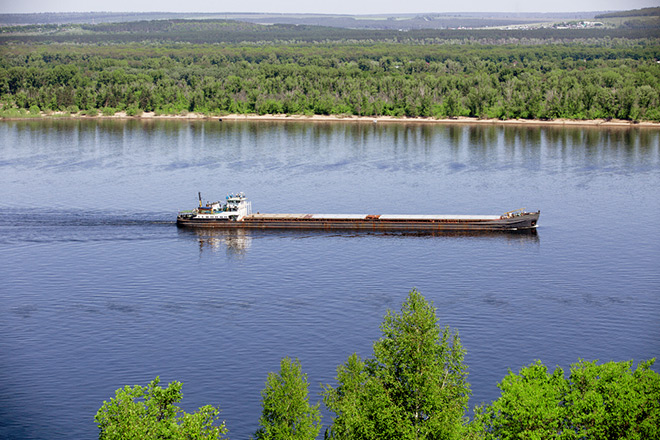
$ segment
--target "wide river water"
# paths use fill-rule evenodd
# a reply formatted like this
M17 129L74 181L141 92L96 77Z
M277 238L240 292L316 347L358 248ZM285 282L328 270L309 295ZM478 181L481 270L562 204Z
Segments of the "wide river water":
M334 384L335 369L353 352L368 357L387 309L397 310L413 286L435 305L440 323L460 332L473 393L470 407L498 398L497 384L506 373L539 359L551 368L567 368L580 358L604 361L642 360L660 356L660 131L641 128L593 128L347 123L268 122L98 121L38 120L0 122L0 439L97 439L94 414L123 385L146 384L159 375L163 384L176 380L184 382L182 408L190 412L205 404L220 406L232 439L248 439L257 428L262 391L268 372L277 371L282 356L298 358L309 379L311 402L319 401L320 384ZM174 222L177 210L196 207L198 190L206 200L223 199L228 192L244 191L259 212L402 214L497 214L519 208L542 211L537 234L445 235L266 232L226 233L177 229ZM323 412L326 427L332 415Z

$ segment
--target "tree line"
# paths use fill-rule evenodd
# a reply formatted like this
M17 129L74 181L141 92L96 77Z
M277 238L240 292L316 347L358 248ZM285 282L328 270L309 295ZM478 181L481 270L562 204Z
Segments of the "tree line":
M17 111L82 113L92 115L126 111L130 116L151 111L164 115L196 112L211 115L236 114L257 114L393 116L449 118L461 116L504 119L583 119L615 118L635 121L660 119L660 46L628 40L590 45L426 45L378 43L369 44L189 46L185 45L144 47L140 45L79 46L9 46L0 48L0 103L3 116L15 116Z
M231 20L207 19L172 19L123 21L118 23L33 25L25 26L0 26L0 44L68 43L73 44L113 44L144 43L152 45L161 43L216 44L271 44L308 43L321 44L331 42L337 44L355 43L392 42L408 44L441 44L466 42L487 44L494 41L513 42L525 44L534 41L544 44L560 44L568 42L582 43L592 40L657 40L660 36L660 27L650 25L643 29L623 28L558 29L548 27L529 29L409 29L361 29L349 26L341 27L301 24L277 24L267 25ZM460 26L464 19L460 19L455 25ZM483 20L479 26L487 26Z
M524 367L517 373L509 372L499 385L501 396L490 404L476 407L472 421L466 416L470 391L464 359L465 351L456 332L438 325L435 308L414 288L398 312L388 311L381 326L382 337L373 344L373 356L363 359L354 353L337 370L336 385L325 385L322 395L324 405L335 415L323 438L336 440L421 439L650 439L660 437L660 375L651 369L655 359L639 363L633 371L631 361L600 364L581 360L571 366L568 377L559 366L551 373L539 360ZM117 390L115 397L105 402L96 415L100 439L221 439L228 434L226 423L218 420L219 409L208 405L191 414L184 413L176 404L181 400L181 382L172 382L163 390L157 378L145 387L138 385ZM262 412L253 439L277 439L314 440L321 431L320 403L309 403L307 375L303 373L299 360L282 358L280 372L269 374L262 395Z

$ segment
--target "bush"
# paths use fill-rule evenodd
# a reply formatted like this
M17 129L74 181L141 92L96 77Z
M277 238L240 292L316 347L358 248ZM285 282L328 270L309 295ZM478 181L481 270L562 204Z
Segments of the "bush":
M4 118L15 118L24 117L25 113L25 110L12 107L8 108L3 108L1 112L0 111L0 116Z
M101 110L102 115L105 116L114 116L116 112L116 109L111 107L103 107Z
M136 106L131 106L127 108L126 109L126 115L129 116L141 116L143 112L141 109Z
M595 439L634 438L645 439L660 438L660 375L651 369L655 359L639 363L636 370L632 371L632 362L610 362L599 365L595 362L586 362L582 360L571 366L570 377L566 378L561 367L549 374L546 367L539 361L521 369L518 374L510 372L498 386L501 390L501 397L485 408L479 406L475 411L475 420L472 427L483 434L485 439L537 438L548 439Z
M183 385L179 382L172 382L164 389L159 386L159 378L157 378L145 387L137 385L133 387L126 386L117 390L115 397L104 403L95 416L95 420L100 430L99 439L104 440L147 439L160 439L183 440L187 439L210 440L220 440L227 430L223 421L219 426L213 425L218 417L219 410L211 405L202 406L197 412L189 414L184 412L176 405L182 398L181 389Z

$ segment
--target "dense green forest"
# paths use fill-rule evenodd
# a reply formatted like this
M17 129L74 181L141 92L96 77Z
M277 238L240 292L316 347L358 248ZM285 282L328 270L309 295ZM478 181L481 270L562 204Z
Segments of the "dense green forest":
M138 45L82 46L22 46L2 47L0 66L0 101L5 108L28 109L38 107L41 111L96 112L113 113L118 110L128 110L132 115L144 111L154 111L159 114L179 114L183 112L258 114L327 114L444 117L468 116L505 119L518 118L541 119L567 118L576 119L616 118L634 120L660 120L660 50L658 46L640 43L613 47L557 45L528 46L508 45L416 45L379 43L370 45L189 45L145 47Z
M376 31L285 25L268 26L219 20L166 20L79 26L78 31L69 32L56 25L18 27L0 37L0 103L3 117L38 115L42 112L63 112L93 115L126 111L130 116L152 111L163 115L195 112L209 115L240 114L342 115L451 118L461 116L504 119L584 119L615 118L636 121L660 121L660 39L649 32L637 33L633 30L569 29L451 31L447 30Z
M524 367L517 373L510 371L500 383L501 396L493 402L476 407L472 421L467 415L469 393L468 368L464 363L465 351L456 332L439 326L435 308L414 288L398 312L388 311L381 326L382 337L373 344L373 356L365 359L353 353L337 370L336 384L324 386L323 403L333 415L323 438L339 440L375 440L470 439L474 440L525 439L651 439L660 437L660 375L651 369L655 359L642 362L633 370L632 361L600 363L581 360L571 366L568 377L559 366L551 373L539 360ZM158 377L147 386L125 387L116 391L115 397L104 403L95 416L101 440L161 438L168 439L225 439L231 423L219 422L219 409L207 404L194 413L185 413L176 405L182 398L180 381L161 388ZM262 395L262 412L254 438L261 440L315 440L322 429L320 403L310 404L307 375L303 373L300 361L282 358L279 373L269 373Z

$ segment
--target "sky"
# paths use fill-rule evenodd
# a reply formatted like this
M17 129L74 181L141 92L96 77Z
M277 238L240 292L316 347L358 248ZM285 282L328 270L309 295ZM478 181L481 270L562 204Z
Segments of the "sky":
M337 0L327 1L305 0L230 0L48 0L0 0L0 13L71 12L89 12L96 11L119 12L262 12L295 13L360 14L470 12L570 12L624 10L660 6L660 0L496 0L462 0L457 1L437 0L408 0L404 1L378 0Z

